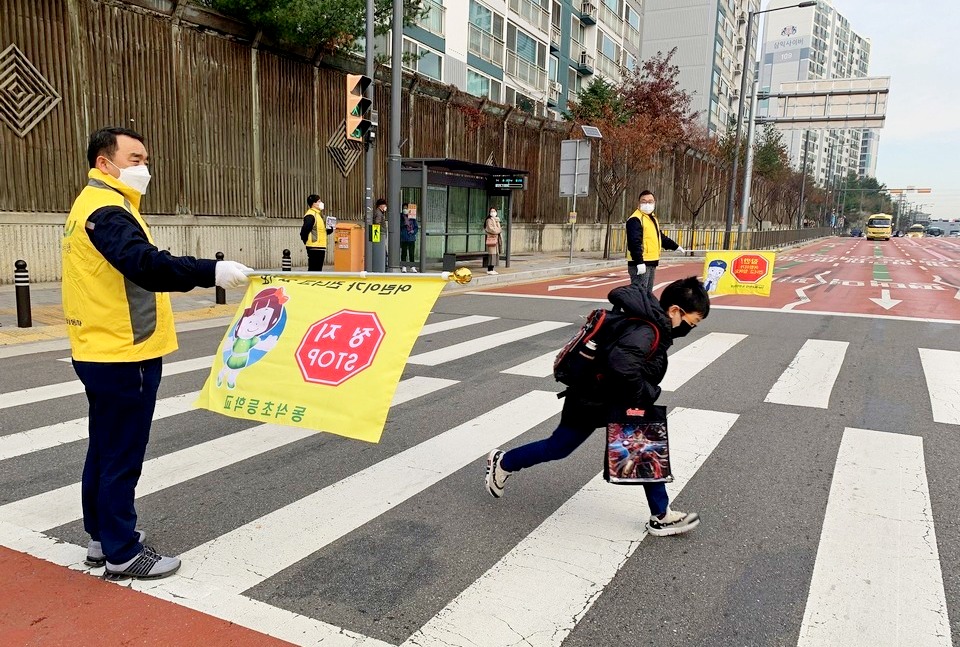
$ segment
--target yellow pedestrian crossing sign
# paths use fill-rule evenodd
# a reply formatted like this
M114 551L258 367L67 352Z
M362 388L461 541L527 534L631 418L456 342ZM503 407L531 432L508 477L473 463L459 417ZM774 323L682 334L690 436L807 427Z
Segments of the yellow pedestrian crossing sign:
M381 224L372 224L371 227L370 239L372 243L377 243L381 242Z

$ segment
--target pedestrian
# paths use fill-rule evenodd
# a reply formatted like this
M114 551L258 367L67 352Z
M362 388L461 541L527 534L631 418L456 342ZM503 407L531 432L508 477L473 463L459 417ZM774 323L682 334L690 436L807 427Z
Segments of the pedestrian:
M178 349L169 292L204 287L235 288L246 284L249 268L239 262L177 257L158 249L138 208L150 182L149 157L141 135L125 128L104 128L91 134L87 150L89 180L73 204L65 224L62 245L62 298L74 368L85 389L89 407L89 442L82 477L81 493L84 527L90 538L86 562L92 566L105 566L107 576L157 578L172 574L181 566L179 558L163 556L143 543L146 534L136 528L135 489L141 472L161 375L162 357Z
M485 249L488 256L488 261L487 274L494 275L499 274L494 268L499 264L499 248L501 240L502 227L496 208L490 207L487 217L484 222L485 242Z
M616 288L609 293L611 303L629 317L641 319L627 329L610 347L601 378L588 387L570 387L563 393L564 401L559 425L550 437L506 451L495 449L488 454L485 484L491 495L498 499L503 493L506 481L512 474L538 464L567 457L599 427L604 427L629 408L645 409L655 403L661 392L659 385L667 370L667 352L673 340L689 333L709 313L709 297L696 276L673 282L665 288L659 301L646 289L635 283ZM657 536L681 534L699 525L699 515L672 510L664 482L644 484L650 515L646 526L649 533ZM650 325L659 328L659 336Z
M649 291L653 291L656 267L658 266L662 248L674 250L682 254L685 250L674 241L661 232L658 218L655 212L655 195L647 189L640 193L638 207L627 220L626 225L628 272L632 282L636 282Z
M415 247L419 230L417 219L415 214L410 214L408 210L408 205L404 204L401 211L400 243L401 261L401 272L407 272L407 266L403 265L405 261L410 263L410 271L414 273L418 272L414 257Z
M322 272L325 260L327 236L333 232L332 228L326 227L323 215L324 204L316 194L311 194L306 198L308 209L304 215L300 235L301 239L305 245L308 257L308 271L315 272ZM325 231L325 235L320 235L321 228Z

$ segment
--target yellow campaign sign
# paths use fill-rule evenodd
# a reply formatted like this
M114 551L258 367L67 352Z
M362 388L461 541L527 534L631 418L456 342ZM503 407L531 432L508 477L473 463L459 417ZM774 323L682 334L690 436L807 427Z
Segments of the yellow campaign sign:
M709 294L718 295L724 294L770 296L776 252L758 251L713 251L706 254L704 264L704 286Z
M446 280L441 275L331 276L283 274L253 275L243 300L215 355L213 366L195 406L237 418L324 431L366 441L378 442L399 380L409 354Z

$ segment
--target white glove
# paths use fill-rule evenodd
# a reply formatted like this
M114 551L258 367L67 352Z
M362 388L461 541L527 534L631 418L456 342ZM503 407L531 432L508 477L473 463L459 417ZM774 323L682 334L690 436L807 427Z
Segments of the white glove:
M638 275L644 275L646 272L646 267L645 263L641 262L636 266Z
M244 272L253 272L252 268L250 268L241 263L225 260L216 262L215 273L215 286L225 289L243 287L247 282L248 278Z
M675 250L677 253L684 254L686 250L681 246L678 245L677 249Z

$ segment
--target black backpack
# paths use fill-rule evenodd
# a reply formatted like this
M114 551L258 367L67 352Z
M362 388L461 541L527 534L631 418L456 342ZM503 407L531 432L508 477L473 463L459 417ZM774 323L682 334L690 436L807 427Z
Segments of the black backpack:
M658 346L660 334L657 326L643 319L604 309L595 309L589 313L584 324L559 352L554 362L554 378L567 386L576 387L596 386L602 379L606 364L607 355L613 345L620 337L637 324L645 324L651 326L655 336L648 358L652 356Z

